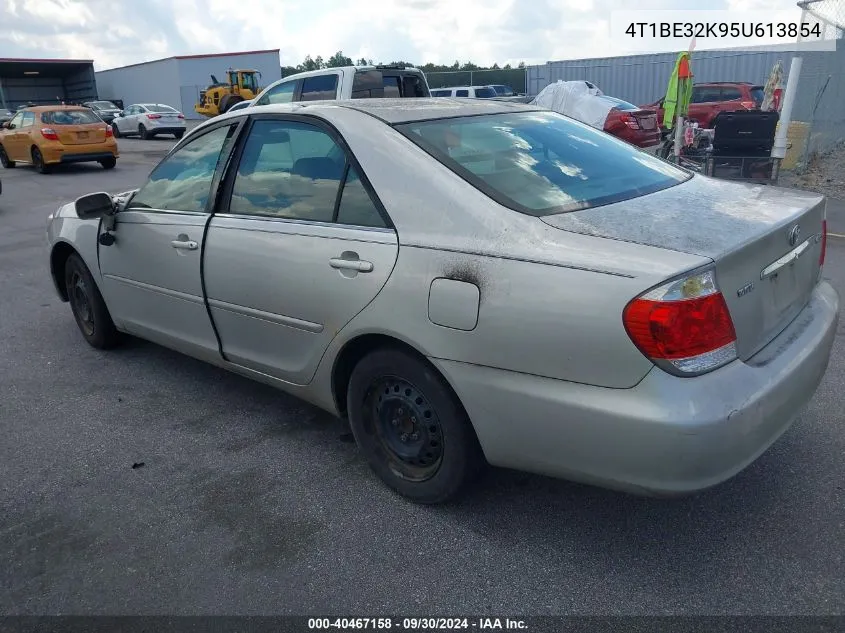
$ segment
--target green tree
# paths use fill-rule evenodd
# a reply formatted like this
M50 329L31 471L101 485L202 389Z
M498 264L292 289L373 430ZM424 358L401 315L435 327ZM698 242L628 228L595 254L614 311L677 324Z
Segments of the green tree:
M326 68L333 68L349 66L353 66L353 60L349 57L345 56L342 51L338 51L326 61Z

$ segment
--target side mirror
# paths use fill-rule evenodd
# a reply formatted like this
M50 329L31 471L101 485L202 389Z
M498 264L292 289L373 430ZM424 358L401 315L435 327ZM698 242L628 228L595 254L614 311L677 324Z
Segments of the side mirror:
M2 124L2 128L7 129L13 129L13 125L9 122L3 122Z
M114 214L115 208L114 203L111 195L104 192L99 192L86 195L79 198L75 201L75 210L79 219L95 219Z

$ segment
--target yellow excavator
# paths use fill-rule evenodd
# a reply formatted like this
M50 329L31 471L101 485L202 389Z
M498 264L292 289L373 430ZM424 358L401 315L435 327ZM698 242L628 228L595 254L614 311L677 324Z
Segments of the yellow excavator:
M227 82L219 82L215 76L211 75L212 84L200 93L200 99L194 108L197 113L207 117L213 117L224 113L237 103L255 98L262 88L257 84L261 73L256 70L234 70L230 68L227 72Z

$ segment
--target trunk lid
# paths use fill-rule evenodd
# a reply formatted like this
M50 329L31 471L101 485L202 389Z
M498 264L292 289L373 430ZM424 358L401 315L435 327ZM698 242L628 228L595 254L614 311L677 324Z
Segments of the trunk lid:
M646 110L639 110L631 113L637 120L641 129L649 131L657 129L657 115L654 111Z
M61 143L67 145L73 145L97 143L101 143L105 141L106 135L105 123L96 123L80 125L57 125L55 124L48 126L55 131L58 136Z
M826 198L817 194L768 186L722 181L696 175L686 182L662 191L624 202L540 218L548 224L563 230L605 238L626 241L704 256L714 260L717 278L734 322L739 357L745 360L761 349L787 326L807 303L819 278L822 223L825 217Z

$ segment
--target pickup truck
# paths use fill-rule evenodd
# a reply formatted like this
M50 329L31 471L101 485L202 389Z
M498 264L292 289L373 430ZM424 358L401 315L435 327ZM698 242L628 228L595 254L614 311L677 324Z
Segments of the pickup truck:
M324 69L300 73L283 78L269 85L252 101L253 106L292 102L322 100L339 100L365 98L395 98L430 97L430 92L425 76L419 69L400 65L381 65L377 66L352 66Z

